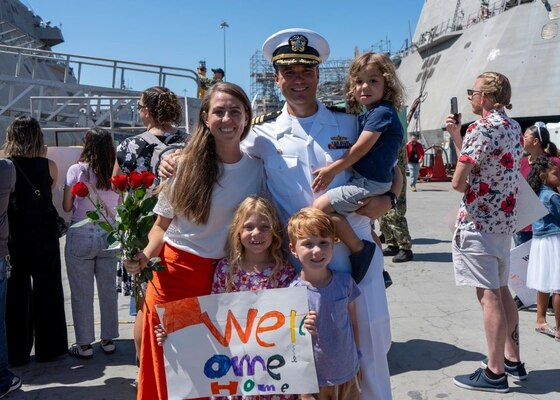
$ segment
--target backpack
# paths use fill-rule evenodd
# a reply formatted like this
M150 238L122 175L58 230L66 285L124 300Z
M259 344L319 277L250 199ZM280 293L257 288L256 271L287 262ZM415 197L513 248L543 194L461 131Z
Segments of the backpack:
M159 166L160 158L163 152L171 145L175 143L182 142L187 138L187 133L179 130L177 133L166 137L163 143L156 137L152 134L146 131L136 137L143 139L143 140L148 143L149 147L153 149L150 159L150 171L157 175L157 170Z

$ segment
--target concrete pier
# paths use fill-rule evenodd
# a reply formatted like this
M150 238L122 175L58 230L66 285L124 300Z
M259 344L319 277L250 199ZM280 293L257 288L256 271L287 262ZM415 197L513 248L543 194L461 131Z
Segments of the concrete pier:
M520 312L520 335L522 358L529 373L528 380L516 383L509 377L510 393L504 394L476 392L458 388L452 383L453 375L473 373L485 356L486 345L482 324L482 314L473 288L455 286L451 256L451 232L448 223L458 206L461 195L452 191L449 183L430 182L417 184L418 192L408 194L408 222L413 241L414 262L392 264L389 256L384 259L394 282L387 292L391 315L393 342L389 355L394 400L415 400L450 399L456 400L501 399L560 399L560 342L534 331L536 317L534 309ZM132 384L137 372L132 336L133 318L129 316L129 298L120 296L119 300L120 338L116 341L117 351L112 355L105 355L101 350L98 343L94 344L94 357L90 360L81 360L68 356L46 363L38 363L34 359L26 366L12 369L23 379L23 388L8 395L7 399L21 400L88 399L127 400L135 399L136 391ZM65 281L65 288L69 341L73 344L74 337L68 285ZM548 321L552 325L555 318L549 316Z

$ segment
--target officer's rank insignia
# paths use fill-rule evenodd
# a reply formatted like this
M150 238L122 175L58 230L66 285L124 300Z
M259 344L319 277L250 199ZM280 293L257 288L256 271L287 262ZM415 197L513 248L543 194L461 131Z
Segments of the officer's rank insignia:
M341 149L348 149L352 146L351 145L347 137L341 136L335 136L330 138L331 142L329 143L328 147L330 150Z

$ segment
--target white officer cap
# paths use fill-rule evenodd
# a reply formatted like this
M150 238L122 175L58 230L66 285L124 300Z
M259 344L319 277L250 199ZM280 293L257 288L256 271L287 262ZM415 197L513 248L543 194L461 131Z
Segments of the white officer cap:
M275 65L290 65L297 64L316 65L327 60L330 53L330 49L327 40L317 33L311 30L302 28L292 28L280 31L272 35L264 42L262 51L265 58L270 61Z

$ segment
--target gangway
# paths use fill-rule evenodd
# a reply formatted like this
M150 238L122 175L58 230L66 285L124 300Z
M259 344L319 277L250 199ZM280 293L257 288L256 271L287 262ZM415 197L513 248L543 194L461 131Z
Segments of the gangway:
M125 82L133 78L140 78L147 82L141 90L151 86L170 86L170 83L179 83L181 87L192 86L192 93L197 93L200 82L196 71L190 69L160 65L94 57L0 44L0 115L0 143L4 142L5 129L14 117L21 114L33 115L47 132L51 132L53 128L87 128L92 125L113 128L138 127L139 123L136 113L136 104L142 92L126 86ZM84 84L88 73L97 74L96 85ZM60 141L52 135L46 135L46 143L53 144ZM99 106L101 99L105 102L103 106Z

